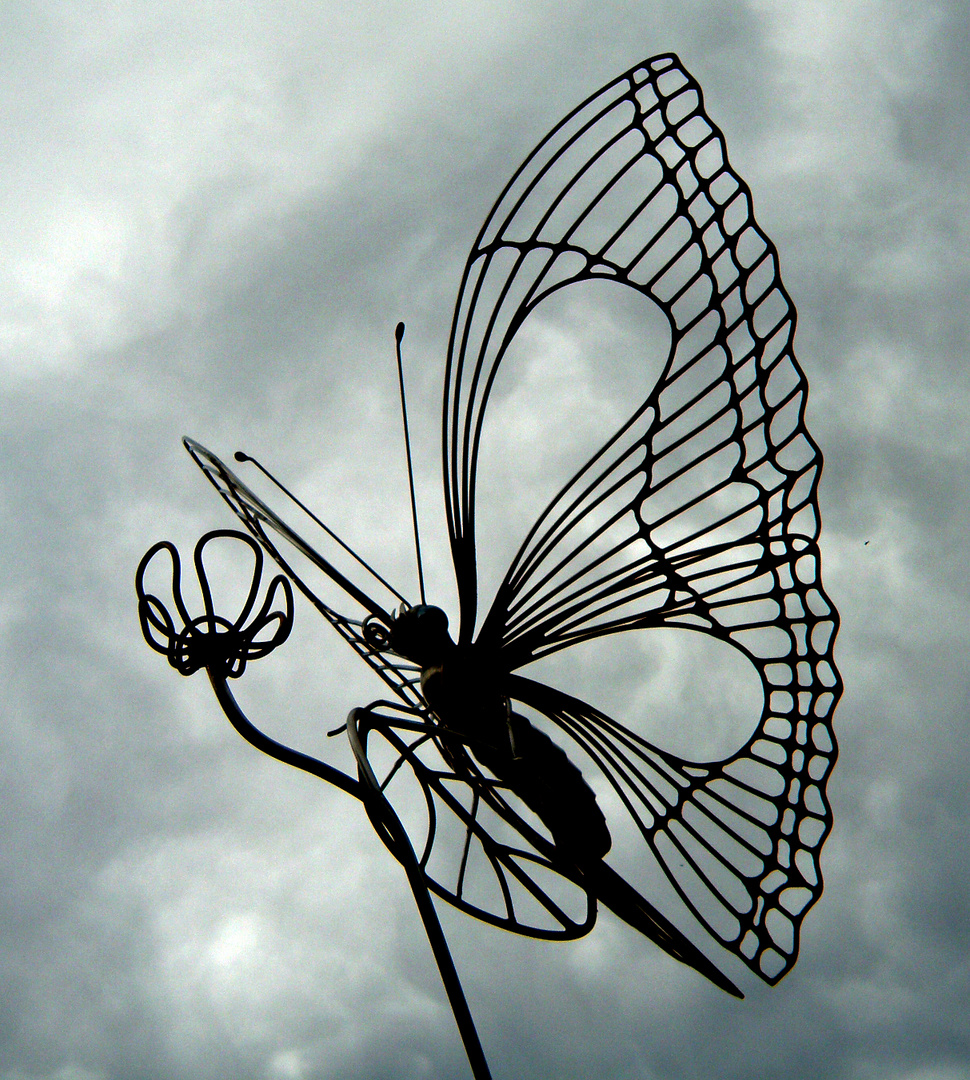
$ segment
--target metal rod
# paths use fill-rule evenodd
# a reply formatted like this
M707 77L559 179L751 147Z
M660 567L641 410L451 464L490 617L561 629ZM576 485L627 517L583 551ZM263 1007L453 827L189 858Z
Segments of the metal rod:
M402 603L406 603L405 597L398 591L361 556L320 519L316 514L254 457L242 451L235 451L234 456L235 460L242 463L251 463L260 471L280 490L303 511L333 540Z
M382 796L374 794L371 799L375 810L381 814L383 823L398 843L398 850L442 980L458 1027L475 1080L491 1080L491 1075L470 1009L466 1000L460 980L423 874L403 826Z
M365 802L366 787L358 780L327 764L277 742L255 727L243 713L236 702L225 677L208 668L207 673L218 701L234 729L254 747L278 760L307 772L336 786L360 800Z
M492 1080L491 1075L470 1009L428 888L425 875L419 864L406 831L384 794L367 758L357 730L357 714L367 711L355 709L350 713L347 723L348 736L360 769L365 805L376 828L387 830L392 840L394 853L404 867L420 915L471 1066L474 1080Z
M421 603L426 604L424 580L420 544L411 449L406 403L401 345L405 331L405 326L404 322L398 322L395 332L396 352L398 369L403 423L412 515Z

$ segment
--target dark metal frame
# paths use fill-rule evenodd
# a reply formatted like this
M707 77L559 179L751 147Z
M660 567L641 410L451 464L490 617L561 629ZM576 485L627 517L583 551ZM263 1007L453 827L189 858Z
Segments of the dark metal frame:
M608 780L660 867L705 932L767 982L776 983L796 961L801 920L823 890L818 854L832 823L824 787L837 753L831 718L842 687L832 654L839 618L820 585L817 494L821 457L804 424L807 384L791 350L796 314L779 276L776 251L752 217L750 191L728 164L723 137L704 112L700 88L671 54L632 68L572 111L537 147L502 192L471 250L456 306L445 376L443 435L445 504L460 601L460 645L474 651L509 701L547 719ZM605 863L578 867L560 853L510 789L476 762L473 748L442 726L423 701L418 669L389 650L390 608L352 581L208 450L186 439L188 451L256 541L257 571L244 614L233 622L217 618L204 585L205 615L193 621L180 598L178 555L170 544L155 545L138 568L139 603L144 634L184 675L204 665L228 718L253 745L361 797L382 839L407 871L478 1077L487 1069L437 923L430 893L506 930L541 937L576 937L592 928L599 900L670 953L734 994L740 991L686 937ZM540 514L479 625L475 532L477 468L485 420L499 370L518 328L543 300L571 283L608 280L643 295L667 317L672 341L661 375L647 397ZM691 762L667 753L580 700L515 673L530 661L600 636L665 627L711 635L742 652L760 674L764 710L751 739L735 754L719 762ZM225 683L288 634L292 598L289 578L400 699L353 711L347 724L360 780L280 746L243 719ZM181 628L144 584L147 566L164 548L173 559L173 594ZM459 822L466 840L445 875L434 869L442 813ZM472 853L494 878L500 900L489 905L470 900L464 878ZM406 800L394 803L393 788L402 778L418 785L428 814L422 824L404 824ZM585 900L585 914L575 919L539 881L550 873ZM251 623L261 565L260 545L283 569ZM338 585L363 613L355 620L323 601L312 576ZM379 777L369 748L376 736L391 764ZM521 916L516 896L537 900L543 918ZM512 831L514 842L499 841L486 819ZM309 528L328 529L298 501ZM405 598L366 567L390 597Z

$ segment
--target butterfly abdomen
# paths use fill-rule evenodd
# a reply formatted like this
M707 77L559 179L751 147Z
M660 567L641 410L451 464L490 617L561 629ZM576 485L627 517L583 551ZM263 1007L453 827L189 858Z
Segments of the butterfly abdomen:
M603 814L591 789L576 766L561 747L522 716L513 713L509 719L514 741L515 756L510 770L509 785L550 829L557 848L580 863L601 859L610 851L612 839Z
M524 717L510 710L507 696L501 690L500 677L483 662L474 646L456 647L442 662L422 671L422 691L446 733L453 734L477 761L508 787L539 817L551 834L557 849L578 863L601 859L610 849L612 841L605 818L581 772L561 747Z

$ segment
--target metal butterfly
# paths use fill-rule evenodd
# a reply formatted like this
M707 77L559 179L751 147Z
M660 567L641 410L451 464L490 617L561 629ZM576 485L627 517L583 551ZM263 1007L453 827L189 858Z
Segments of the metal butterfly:
M536 147L500 195L471 249L456 303L443 382L444 498L460 607L456 639L441 608L420 604L390 611L323 556L212 453L186 438L189 452L244 524L309 600L389 686L397 699L354 711L348 729L361 772L406 826L426 887L464 911L515 932L546 938L579 937L593 926L599 901L656 943L733 994L740 991L687 936L608 864L612 836L599 800L621 805L685 907L710 936L768 983L776 983L796 961L802 919L823 890L819 854L832 820L824 789L837 753L831 719L842 685L831 654L839 620L820 583L817 494L821 457L805 426L806 380L791 351L796 313L780 279L775 248L753 220L750 191L729 165L722 134L705 115L700 88L674 55L663 54L622 74L569 113ZM484 428L497 374L521 325L545 299L577 282L617 282L653 303L669 322L670 348L655 386L538 516L480 621L476 543L476 483ZM746 745L724 760L696 763L668 753L581 700L519 673L537 659L597 637L672 627L714 637L741 651L761 679L764 709ZM321 599L314 573L336 583L363 614L347 617ZM393 852L398 842L375 822Z

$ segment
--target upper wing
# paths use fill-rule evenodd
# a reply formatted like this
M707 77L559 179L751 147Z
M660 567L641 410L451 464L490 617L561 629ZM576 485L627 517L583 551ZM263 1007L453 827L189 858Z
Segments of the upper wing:
M655 387L544 510L523 543L482 623L477 640L509 671L573 643L634 628L681 626L716 636L745 652L761 676L765 701L758 729L736 756L718 763L690 764L656 749L580 701L512 675L509 694L549 717L586 750L632 815L659 863L693 913L717 939L771 983L794 963L801 919L822 890L817 855L832 820L823 787L836 753L830 717L842 687L831 654L839 619L821 588L818 549L817 482L822 459L804 424L807 384L791 350L796 314L779 276L776 251L752 217L750 191L728 164L723 136L705 115L700 88L674 56L661 56L627 72L571 112L536 148L502 193L479 235L466 267L451 336L444 405L445 497L462 608L461 637L471 641L477 620L476 473L489 396L514 334L544 298L574 282L604 280L627 286L659 307L670 325L670 349Z
M182 440L189 453L244 525L320 613L403 701L414 707L425 706L420 691L420 671L413 665L385 649L379 626L390 626L391 615L376 601L351 581L275 513L215 455L194 440L186 438ZM322 599L296 568L294 558L297 554L340 587L349 599L354 600L366 613L363 618L352 618L339 613ZM378 622L376 634L365 626L368 616L374 616ZM284 538L290 546L281 550L276 537ZM392 596L398 594L380 579Z
M664 872L694 916L721 943L768 983L775 984L796 962L802 919L823 890L819 854L832 821L823 790L836 756L835 740L827 717L835 697L832 690L809 692L766 688L766 706L759 726L749 743L728 760L705 765L692 764L656 748L620 724L581 701L531 680L511 675L508 685L510 696L551 720L580 746L623 803ZM597 898L636 926L624 905L624 897L606 883Z
M547 507L522 545L482 625L478 640L500 651L507 671L582 639L636 627L683 624L711 632L756 655L766 656L761 640L788 598L783 582L817 567L816 489L821 458L803 423L807 386L791 350L796 315L778 275L776 251L752 218L750 192L728 164L722 135L704 114L700 88L674 56L660 56L626 73L574 110L534 151L499 198L470 254L456 310L444 391L445 496L462 607L461 634L469 641L476 622L475 479L485 413L493 382L517 328L545 297L573 282L598 279L623 283L658 305L670 323L671 347L659 381L626 422Z

